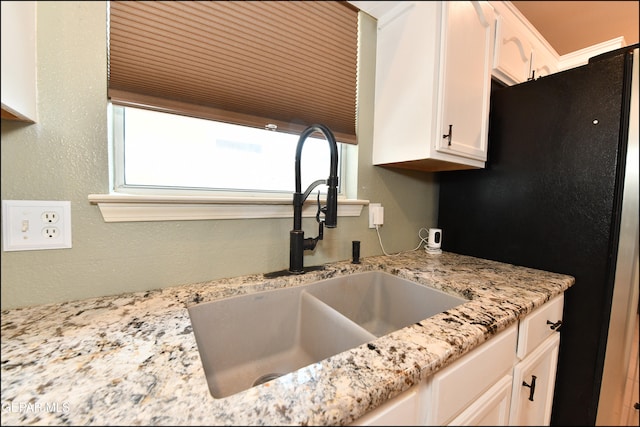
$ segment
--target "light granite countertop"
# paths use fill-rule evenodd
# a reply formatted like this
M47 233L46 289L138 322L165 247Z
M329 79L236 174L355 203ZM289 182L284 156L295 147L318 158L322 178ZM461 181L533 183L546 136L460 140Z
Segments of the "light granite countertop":
M362 258L360 265L345 261L327 264L323 270L268 279L261 275L251 275L149 291L3 311L1 319L1 383L2 425L343 425L351 422L457 359L573 285L574 277L444 252L436 255L419 250L394 255ZM460 306L263 384L225 398L215 399L210 395L187 310L188 306L229 296L298 285L341 275L372 270L391 273L469 300Z

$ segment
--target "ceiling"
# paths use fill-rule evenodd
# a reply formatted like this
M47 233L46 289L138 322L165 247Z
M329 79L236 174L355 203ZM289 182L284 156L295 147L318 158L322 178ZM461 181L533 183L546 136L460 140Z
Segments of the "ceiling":
M625 45L630 45L638 43L639 33L639 1L515 1L511 2L527 19L560 55L562 55L622 36L625 40Z

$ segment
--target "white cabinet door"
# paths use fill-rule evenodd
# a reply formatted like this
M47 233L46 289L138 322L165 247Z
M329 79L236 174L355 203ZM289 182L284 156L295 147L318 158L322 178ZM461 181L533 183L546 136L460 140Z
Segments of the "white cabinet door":
M437 2L400 2L392 11L379 18L377 35L373 144L373 164L380 165L413 162L419 162L429 156L430 141L435 118L434 111L436 104L436 68L434 64L437 60L439 48L436 37L438 6Z
M442 118L440 122L439 138L437 142L438 151L484 161L487 157L487 145L491 70L493 54L495 19L493 10L487 2L467 1L443 2L442 17L443 34L442 47L442 74L441 92Z
M2 46L1 87L2 118L30 122L35 122L37 118L36 81L36 1L1 1L2 38L1 42Z
M493 74L504 83L511 85L521 83L525 81L529 78L531 67L532 46L524 31L521 31L519 27L503 16L499 16L497 21L495 47L493 65Z
M548 338L525 358L515 366L513 374L513 388L511 402L510 425L521 426L536 426L549 425L553 400L560 334L555 334Z
M448 424L452 426L504 426L508 425L509 417L510 403L512 388L512 379L511 375L506 375L472 404L462 413Z

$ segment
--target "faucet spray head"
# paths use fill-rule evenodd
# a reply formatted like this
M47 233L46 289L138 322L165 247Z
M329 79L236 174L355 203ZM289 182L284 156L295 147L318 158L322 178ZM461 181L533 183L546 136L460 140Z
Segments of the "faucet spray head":
M328 186L329 186L327 194L327 202L325 216L325 226L331 228L335 228L337 225L337 198L338 176L334 177L330 177L327 181Z

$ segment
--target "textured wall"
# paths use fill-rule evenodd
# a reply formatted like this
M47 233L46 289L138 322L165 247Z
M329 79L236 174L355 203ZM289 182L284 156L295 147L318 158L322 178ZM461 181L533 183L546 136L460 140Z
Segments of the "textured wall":
M288 267L290 219L178 221L121 223L104 223L97 207L88 203L88 194L109 193L109 182L106 80L106 2L37 2L38 82L39 123L31 125L2 120L1 167L2 199L33 200L71 200L73 248L42 251L2 252L1 291L3 309L152 289L225 277L280 270ZM358 162L358 198L382 203L385 208L385 224L380 232L387 253L416 248L419 228L435 226L437 211L437 184L433 174L390 170L371 166L371 152L375 50L375 22L365 18L362 59L365 65L361 75ZM328 230L314 253L305 255L305 266L351 258L351 240L362 240L361 256L382 254L376 231L368 228L368 212L366 206L359 218L339 218L337 228ZM314 219L302 224L309 234L318 234Z

